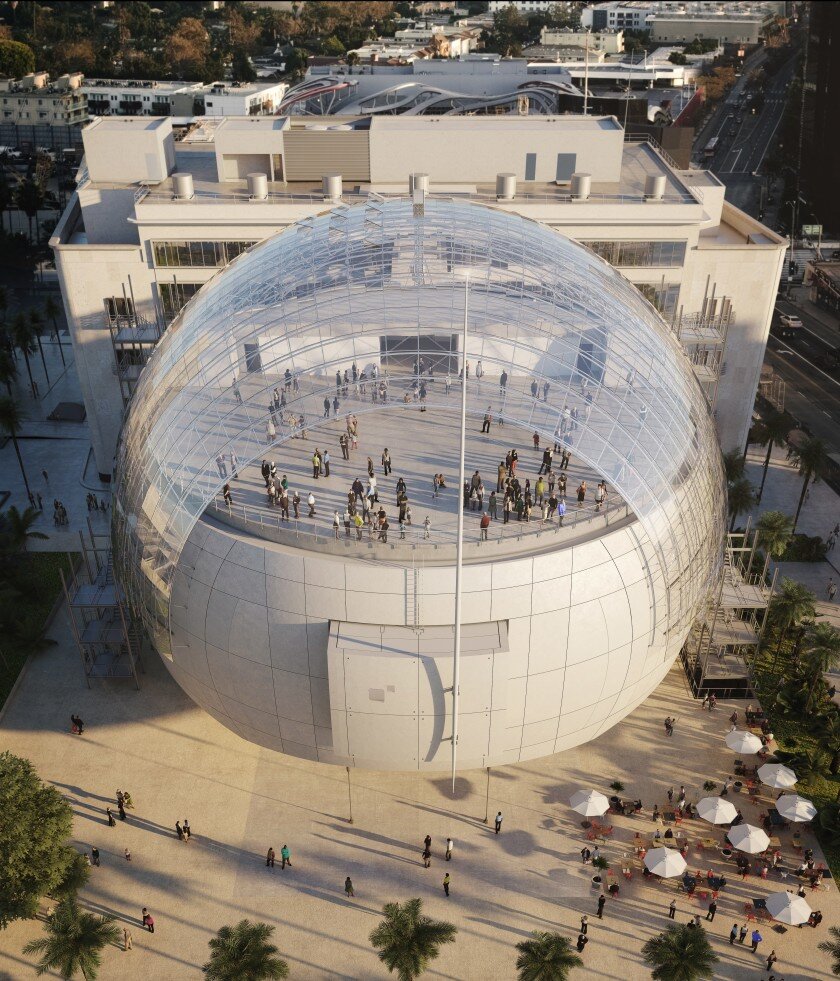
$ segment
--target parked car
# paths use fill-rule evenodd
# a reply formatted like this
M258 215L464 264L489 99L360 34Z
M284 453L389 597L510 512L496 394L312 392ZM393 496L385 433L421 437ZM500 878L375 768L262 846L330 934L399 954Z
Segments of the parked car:
M791 314L783 314L780 315L780 322L783 327L802 329L803 325L801 320L798 316Z

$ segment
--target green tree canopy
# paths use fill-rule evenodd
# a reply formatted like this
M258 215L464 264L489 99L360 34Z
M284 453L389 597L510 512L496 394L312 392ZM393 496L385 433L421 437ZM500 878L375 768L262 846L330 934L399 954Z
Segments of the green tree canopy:
M714 966L720 960L713 950L703 927L680 925L669 928L664 932L649 939L642 947L642 954L646 964L651 967L653 981L698 981L714 977Z
M232 76L235 81L244 82L253 82L256 78L256 72L246 51L242 48L239 48L234 51L232 62Z
M765 550L772 558L779 559L783 555L791 538L793 521L791 517L778 511L767 511L761 515L756 525L759 546Z
M572 969L583 965L583 960L573 950L569 939L557 933L534 931L529 939L516 944L516 948L519 953L516 963L518 974L518 981L567 981Z
M278 948L269 942L274 931L274 927L264 923L253 923L245 918L234 926L223 926L209 942L211 953L210 961L202 967L207 981L269 981L288 977L289 972L288 964L278 956Z
M17 79L35 70L35 56L32 48L23 43L7 39L0 39L0 74L8 77Z
M832 973L836 976L840 976L840 928L832 926L829 930L829 939L822 941L818 944L818 949L830 955L832 959Z
M66 899L59 904L47 921L46 927L47 935L29 943L23 948L26 955L40 954L38 975L54 970L60 971L62 976L69 979L79 971L87 981L95 981L101 962L101 951L107 944L117 944L122 932L111 917L94 915L80 910L74 899Z
M430 961L439 956L441 946L454 941L458 929L452 924L425 916L422 912L422 899L416 898L402 903L387 903L383 909L383 920L370 934L370 942L378 951L378 956L391 973L395 973L400 981L413 981L424 973Z
M65 843L72 829L72 811L57 790L42 783L30 762L7 752L0 754L0 904L0 927L5 927L15 919L33 917L37 911L40 898L61 884L74 860L75 851Z

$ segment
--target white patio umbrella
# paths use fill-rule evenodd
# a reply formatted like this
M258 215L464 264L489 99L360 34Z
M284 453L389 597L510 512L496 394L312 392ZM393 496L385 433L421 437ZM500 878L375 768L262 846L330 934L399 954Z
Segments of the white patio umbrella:
M812 911L805 899L790 892L781 892L768 895L766 902L766 909L773 918L781 922L793 925L807 923Z
M775 764L769 763L761 766L758 770L758 775L761 782L768 786L779 789L790 788L797 782L797 777L793 770L781 764Z
M647 852L644 859L645 866L653 873L665 878L679 876L686 870L686 862L678 850L664 847L656 847Z
M732 750L738 753L745 754L755 754L763 747L759 737L750 732L736 729L726 735L725 740L727 746Z
M769 837L762 829L748 824L741 824L731 828L727 833L727 837L735 849L753 854L763 852L769 847Z
M573 810L586 817L595 816L600 816L607 812L610 806L608 798L602 793L592 790L582 790L573 794L570 799L570 803Z
M817 814L817 808L809 801L795 794L781 796L776 802L776 810L785 818L794 822L802 822L812 820Z
M701 818L713 824L731 824L737 816L737 810L732 803L720 797L707 797L700 800L697 806L696 811Z

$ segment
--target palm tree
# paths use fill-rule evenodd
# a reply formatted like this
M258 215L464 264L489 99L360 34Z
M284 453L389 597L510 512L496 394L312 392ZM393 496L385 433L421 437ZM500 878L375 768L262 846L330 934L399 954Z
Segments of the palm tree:
M830 940L824 940L818 944L818 949L830 955L833 961L832 968L832 973L836 976L840 976L840 928L832 926L829 930Z
M50 382L44 355L41 338L41 334L43 330L43 319L40 312L34 308L29 310L29 321L32 335L36 342L39 350L48 386Z
M206 978L212 981L263 981L285 978L290 974L288 964L278 956L278 948L269 942L275 928L265 923L253 923L246 918L234 926L223 926L209 942L211 953L210 961L202 967Z
M32 374L29 356L35 352L36 346L33 340L31 325L22 312L18 312L12 324L12 338L14 345L20 349L24 356L33 396L37 397L37 389Z
M75 900L67 899L60 903L46 922L47 936L30 942L22 949L25 955L41 955L37 973L41 975L53 970L59 971L64 978L72 978L77 971L88 981L95 981L101 961L101 950L109 944L116 944L122 934L112 917L94 915L80 910Z
M835 776L840 768L840 716L832 702L830 713L822 718L822 722L816 734L821 746L829 755L828 772Z
M802 489L793 523L793 531L795 531L810 482L818 483L828 464L828 449L822 440L810 436L801 446L794 451L794 458L803 479Z
M556 933L534 931L529 939L515 945L519 953L516 964L519 981L567 981L572 968L583 966L582 958L572 951L571 940Z
M655 981L695 981L713 977L714 966L719 960L718 956L714 953L703 928L696 926L681 925L670 928L657 936L652 937L643 945L642 954L645 961L652 970L652 976Z
M788 578L782 580L781 590L771 598L768 609L768 615L779 631L779 639L773 664L774 668L783 644L790 629L805 619L813 619L816 615L815 596L803 585Z
M806 704L806 712L810 709L817 686L825 673L835 668L840 662L840 630L827 623L818 623L808 628L805 637L805 656L808 674L811 678L808 697Z
M30 178L19 183L15 196L15 205L26 214L29 222L29 239L32 244L32 227L33 219L37 218L38 211L43 207L44 195L41 187L37 181Z
M8 294L5 286L0 286L0 322L2 322L2 327L0 331L5 339L6 333L6 318L8 307Z
M732 517L729 531L732 532L738 515L752 508L755 502L755 497L753 489L748 479L741 477L728 487L728 499L729 511Z
M761 483L757 496L757 502L761 501L762 496L771 457L774 446L781 447L785 445L790 431L790 424L787 417L782 412L774 411L762 421L758 429L758 440L762 446L766 445L767 449Z
M66 361L63 352L63 347L60 335L61 332L58 323L58 319L61 309L54 298L52 296L48 296L45 302L44 309L44 314L52 323L58 345L63 366L66 366Z
M778 511L767 511L761 515L756 525L758 542L772 558L779 559L784 553L791 538L792 518Z
M22 512L15 506L11 506L8 510L0 514L0 542L12 552L26 551L27 542L32 539L47 540L48 536L42 532L29 530L42 514L36 508L29 506Z
M723 455L723 459L726 481L729 486L744 476L745 462L742 453L738 450L731 450Z
M454 941L457 929L453 924L434 920L422 914L422 899L416 898L402 903L388 903L383 908L383 920L370 934L370 943L379 951L378 956L391 972L396 972L399 981L413 981L425 971L429 962L439 956L441 945Z
M17 439L17 434L25 417L23 413L13 399L3 396L0 400L0 430L5 431L12 439L28 496L31 494Z
M12 398L12 385L15 380L17 373L17 367L14 359L9 350L4 347L0 349L0 383L6 387L9 397Z

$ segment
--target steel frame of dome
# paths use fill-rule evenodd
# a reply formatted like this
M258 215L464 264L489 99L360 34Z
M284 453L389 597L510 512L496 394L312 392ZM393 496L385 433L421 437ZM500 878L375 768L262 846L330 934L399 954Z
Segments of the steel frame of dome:
M580 393L586 388L591 408L581 416L572 451L604 476L629 504L654 547L665 587L655 599L656 634L667 641L687 632L721 567L726 524L726 494L721 458L709 406L675 335L638 291L605 262L548 227L503 210L447 198L427 197L420 206L407 199L376 200L350 207L342 205L296 224L244 253L203 287L168 330L142 374L124 425L117 457L114 520L115 557L119 576L161 654L168 654L170 594L174 572L190 531L222 487L214 458L233 451L243 467L265 456L269 395L287 367L300 380L299 390L290 395L289 410L313 424L338 368L373 362L388 370L388 338L416 338L416 353L436 353L440 336L450 337L459 365L465 360L455 340L463 314L464 270L469 270L469 344L465 359L484 362L483 384L468 384L468 413L482 414L503 370L511 376L551 380L551 398L544 403L509 384L503 400L492 398L505 421L554 440L566 406L584 403ZM240 403L235 379L248 374L250 391ZM359 406L358 411L387 411L387 405ZM294 433L278 430L276 446Z

